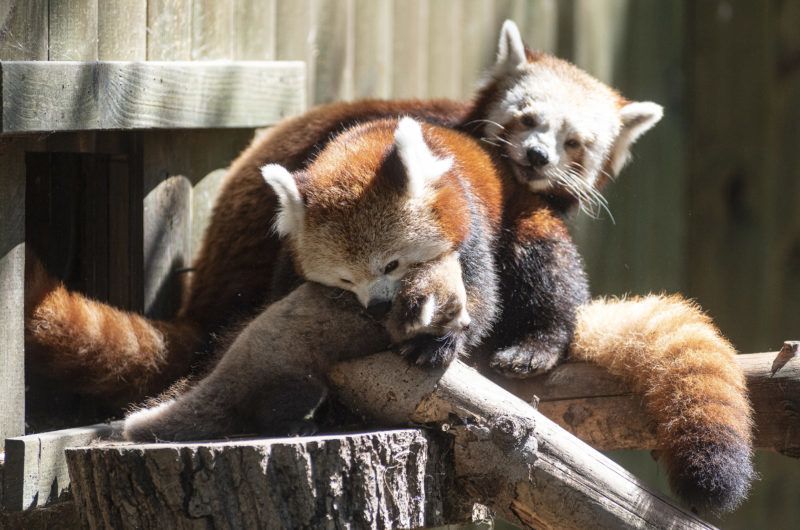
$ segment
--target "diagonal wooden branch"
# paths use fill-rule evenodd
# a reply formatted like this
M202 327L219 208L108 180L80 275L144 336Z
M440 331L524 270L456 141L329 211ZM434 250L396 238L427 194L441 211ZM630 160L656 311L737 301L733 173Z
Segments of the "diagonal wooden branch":
M635 449L656 449L655 426L643 408L641 396L633 393L625 383L596 365L576 362L562 365L543 377L524 380L493 377L495 382L527 402L538 402L538 409L568 431L600 450ZM779 352L741 354L735 359L746 375L756 423L755 444L758 448L775 450L789 456L800 457L800 379L800 358L781 353L791 349L791 342L787 342L787 346ZM773 373L775 362L781 367Z
M548 528L711 528L707 523L679 508L640 482L632 475L595 450L571 435L526 403L460 362L456 362L446 371L423 370L410 366L393 353L384 353L340 363L328 374L341 399L356 411L393 424L411 422L440 425L455 435L454 465L458 489L467 492L469 499L488 505L500 516L525 527Z

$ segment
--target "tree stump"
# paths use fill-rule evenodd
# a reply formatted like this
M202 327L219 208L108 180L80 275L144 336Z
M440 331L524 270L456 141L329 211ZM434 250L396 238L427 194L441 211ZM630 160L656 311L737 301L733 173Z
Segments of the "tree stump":
M229 441L186 444L142 444L112 443L66 450L76 508L88 528L269 528L409 528L442 524L444 517L443 495L450 467L443 462L443 455L450 454L436 440L422 431L405 429L352 435Z

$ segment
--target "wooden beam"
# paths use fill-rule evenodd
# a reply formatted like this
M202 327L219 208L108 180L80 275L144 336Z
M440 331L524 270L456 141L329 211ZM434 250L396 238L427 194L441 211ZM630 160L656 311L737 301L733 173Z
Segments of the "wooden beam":
M198 525L225 528L413 528L443 525L443 503L446 453L424 431L404 429L361 434L183 444L105 444L66 450L77 508L86 528L152 527L157 528L194 528Z
M45 62L0 62L2 80L2 133L105 129L204 128L254 127L272 124L303 109L305 99L304 64L299 62L245 61L217 62Z
M564 364L543 377L524 380L493 377L494 381L527 402L538 402L538 410L573 434L600 450L641 449L656 449L655 427L644 409L641 396L634 394L625 383L595 365L577 362ZM800 418L795 412L800 409L800 359L789 356L773 376L772 367L779 353L742 354L736 357L736 361L745 373L754 410L756 447L774 450L790 456L800 457Z
M6 439L6 459L3 486L3 507L10 511L18 511L43 506L57 501L67 494L70 483L64 452L67 447L86 445L98 438L105 438L120 430L122 423L101 424Z

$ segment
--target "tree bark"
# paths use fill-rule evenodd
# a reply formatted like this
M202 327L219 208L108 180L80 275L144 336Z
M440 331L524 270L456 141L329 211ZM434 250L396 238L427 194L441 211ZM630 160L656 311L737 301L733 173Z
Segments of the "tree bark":
M410 528L443 524L443 493L449 467L443 459L450 452L420 430L397 430L345 436L230 441L213 443L136 445L115 443L66 450L75 502L82 519L89 528L183 529L188 528Z
M604 456L568 433L524 402L491 382L474 370L457 361L445 371L423 370L410 366L395 354L385 353L339 363L329 374L339 396L348 406L366 415L392 423L434 423L455 435L454 474L460 497L487 505L498 515L518 525L534 528L712 528L706 522L672 504Z

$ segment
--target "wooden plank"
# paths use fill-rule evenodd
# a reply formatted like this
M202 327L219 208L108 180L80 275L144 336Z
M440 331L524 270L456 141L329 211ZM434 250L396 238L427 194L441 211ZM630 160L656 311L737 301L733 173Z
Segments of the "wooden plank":
M233 43L232 58L239 60L274 60L276 56L276 0L234 0Z
M181 170L185 168L189 149L181 144L186 140L185 135L164 132L160 134L146 134L143 139L143 187L144 191L143 212L143 242L144 310L147 315L154 318L168 318L173 316L179 305L181 296L181 277L175 272L191 264L191 226L192 184Z
M356 99L363 98L380 98L385 99L390 97L392 64L391 57L392 42L391 33L391 24L392 6L389 0L355 0L353 79L353 95Z
M558 33L558 8L562 3L555 0L528 0L525 6L524 18L518 21L523 39L528 47L552 53L556 53Z
M579 21L576 31L576 60L578 65L607 80L627 97L634 100L654 100L666 107L665 118L633 146L633 161L605 191L614 222L606 215L596 220L580 214L576 220L575 236L586 262L594 292L601 294L647 293L655 290L680 291L685 289L686 226L691 222L687 200L687 159L685 86L675 73L685 69L685 8L683 3L649 1L630 3L623 14L614 1L604 7L600 3L578 2ZM624 29L619 26L619 19L632 21Z
M191 264L192 253L198 248L192 240L201 239L223 172L220 168L225 168L254 134L250 129L236 129L223 132L211 130L191 131L168 131L143 133L144 228L143 249L145 311L152 316L170 316L179 305L182 281L186 278L180 271Z
M108 234L109 246L108 265L110 273L107 299L110 304L125 309L132 309L134 301L132 294L136 287L132 283L132 272L131 251L136 242L133 238L135 233L132 226L135 222L133 217L132 188L135 184L131 176L129 157L117 155L108 158L108 194L109 200L108 223Z
M3 120L2 132L20 132L89 129L252 127L275 123L286 116L296 114L303 108L304 96L303 64L293 62L242 62L229 63L159 62L136 63L114 62L85 63L43 62L2 62Z
M147 9L147 59L151 61L185 61L191 59L192 39L192 0L148 0Z
M461 41L463 66L462 70L461 89L463 94L471 94L475 92L478 81L490 65L494 63L499 35L494 26L493 2L481 0L468 0L463 2L463 19Z
M147 56L147 0L104 0L98 4L98 60L145 60Z
M306 104L313 102L315 73L314 52L313 42L314 38L313 31L316 8L315 0L298 0L290 2L278 2L276 13L276 58L279 60L306 61Z
M458 99L467 98L472 95L462 92L462 47L454 44L461 41L462 21L462 2L458 0L430 0L428 23L428 41L427 96L433 98L441 97Z
M191 60L233 59L234 28L234 17L233 0L192 0L191 22L192 34Z
M395 2L394 7L392 32L394 45L392 53L392 98L425 98L427 93L428 53L428 0L410 0L405 2Z
M50 1L48 22L49 36L49 61L87 61L98 60L98 0L71 0L69 1Z
M67 447L84 446L99 438L107 438L121 429L121 421L109 424L101 424L6 439L6 466L3 487L3 507L10 511L18 511L48 505L62 498L68 493L70 483L64 451Z
M777 78L771 3L736 1L728 4L728 10L701 2L689 4L687 33L693 49L687 91L690 96L688 108L689 144L687 199L692 218L687 225L688 295L695 297L717 320L720 327L739 348L755 349L780 338L769 336L771 305L781 303L771 276L778 273L774 257L773 229L785 234L791 223L773 226L769 218L778 214L787 219L798 218L786 205L789 190L772 187L778 182L774 142L781 141L776 135L776 111L787 111L773 106ZM780 147L797 156L797 147L789 142ZM793 319L796 334L797 314L789 316ZM746 82L742 80L741 72L747 72Z
M25 424L24 379L24 317L23 313L24 299L25 233L25 181L24 140L0 139L0 165L3 169L0 179L0 386L3 390L0 402L0 444L7 438L24 433Z
M48 0L5 0L0 3L0 60L36 60L47 59L48 49Z
M354 25L355 12L354 0L317 0L317 6L315 32L315 58L314 103L318 104L345 99L353 99Z

